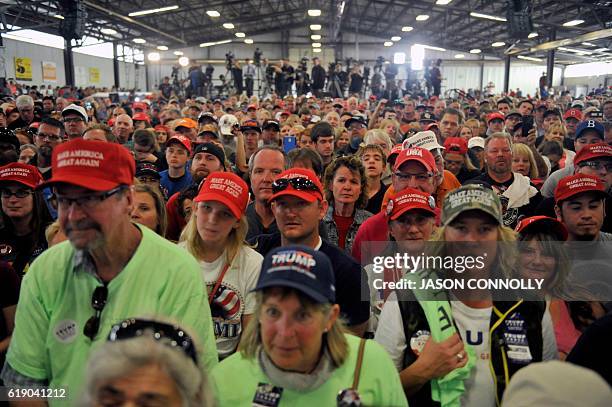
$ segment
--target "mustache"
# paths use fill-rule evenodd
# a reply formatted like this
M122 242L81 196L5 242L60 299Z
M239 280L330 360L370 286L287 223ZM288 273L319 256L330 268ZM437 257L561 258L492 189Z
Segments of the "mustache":
M67 235L73 231L79 231L83 230L92 229L99 231L101 231L100 225L90 220L79 220L81 221L71 222L65 225L65 231Z

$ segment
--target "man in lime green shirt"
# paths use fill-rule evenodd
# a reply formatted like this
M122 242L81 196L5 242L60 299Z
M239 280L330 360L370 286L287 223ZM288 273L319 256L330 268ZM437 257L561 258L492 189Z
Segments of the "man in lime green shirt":
M143 316L163 316L191 329L196 335L199 345L201 368L207 370L217 364L217 357L210 309L201 287L198 263L191 256L145 227L130 223L130 213L133 203L134 160L125 148L117 144L75 139L54 149L52 177L44 186L53 186L57 197L59 221L69 240L46 251L32 264L23 282L16 316L15 327L2 376L6 386L46 386L66 389L67 398L48 400L53 405L73 405L78 396L88 357L93 348L106 339L111 326L125 319Z

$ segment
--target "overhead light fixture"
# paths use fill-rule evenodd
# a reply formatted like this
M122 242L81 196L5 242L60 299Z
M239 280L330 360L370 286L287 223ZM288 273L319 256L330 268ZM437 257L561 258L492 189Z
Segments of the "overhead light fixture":
M321 39L322 38L321 35L317 34L314 34L310 36L311 39L317 41Z
M559 47L558 46L558 50L567 52L571 52L579 54L590 55L592 54L592 51L589 51L575 48Z
M117 31L111 28L103 28L99 31L101 31L101 33L109 35L113 35L117 34Z
M62 20L64 20L64 17L62 15L58 14L54 15L55 18Z
M322 26L319 24L311 24L310 27L311 30L316 31L321 30Z
M315 53L319 53L321 52L321 48L314 48L312 51Z
M173 54L177 56L182 56L184 53L182 51L176 50L178 51L174 51Z
M147 59L152 62L156 62L160 61L161 57L159 53L157 52L152 52L147 55Z
M247 44L253 44L254 42L254 40L252 39L248 39L248 38L243 41Z
M163 51L167 51L168 49L168 47L164 45L159 45L161 46L157 46L157 49Z
M180 66L185 67L189 65L189 58L185 57L186 56L181 56L178 60Z
M309 9L307 12L310 17L317 17L321 15L321 10L319 9Z
M460 54L456 54L455 53L454 58L459 59L465 58L465 55L461 53Z
M539 36L540 35L536 32L533 32L529 34L528 37L529 39L534 38Z
M531 61L536 62L542 62L543 60L539 58L532 57L520 55L518 55L517 58L519 59Z
M386 47L390 47L393 46L393 42L391 41L387 41L382 44Z
M401 30L403 32L409 32L413 30L413 27L409 26L403 26Z
M495 21L505 22L508 20L505 18L496 16L485 14L474 12L470 12L470 16L474 17L479 18L487 19Z
M218 11L214 10L210 10L206 11L206 13L209 17L211 17L215 18L220 17L220 13Z
M597 45L589 42L582 42L581 44L585 46L595 46Z
M315 48L320 48L322 44L319 42L314 42L313 44L312 42L312 47Z
M425 15L419 15L416 17L416 21L425 21L429 19L429 15L423 14Z
M232 23L224 23L223 26L224 28L229 29L234 29L234 24Z
M427 49L439 51L443 52L447 50L444 48L433 46L426 45L420 44L415 44L415 46L420 47L424 49Z
M242 32L237 32L236 31L235 36L239 38L243 38L246 37L246 34Z
M481 49L477 49L477 48L475 49L471 49L469 52L469 53L474 54L478 54L482 52Z
M573 20L563 23L562 25L565 27L571 27L579 25L585 22L583 21L585 20L575 19L577 20Z
M401 40L401 37L399 36L393 36L392 38L391 36L391 41L397 42Z
M438 5L448 5L453 0L437 0L435 4Z
M145 44L146 42L146 40L142 38L134 38L133 41L134 43L141 44Z
M177 5L171 5L173 6L169 6L153 9L145 10L134 12L128 14L129 17L134 17L146 15L151 14L164 12L178 9L180 7Z
M224 40L212 42L208 42L199 44L200 47L206 47L218 45L229 43L230 43L233 41L228 39L229 40Z
M505 42L504 42L498 41L500 42L495 42L490 45L493 47L501 47L505 45Z
M608 48L602 47L603 48L598 48L592 51L597 52L604 52L608 50Z

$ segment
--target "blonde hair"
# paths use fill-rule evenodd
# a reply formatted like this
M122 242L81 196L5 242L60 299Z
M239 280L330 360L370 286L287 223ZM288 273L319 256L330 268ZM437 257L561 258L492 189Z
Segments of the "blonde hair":
M56 236L60 231L61 228L58 220L57 220L52 223L48 225L45 231L45 237L49 246L51 246L51 243Z
M512 145L512 152L513 156L520 155L526 156L528 159L530 164L529 177L531 180L536 179L540 176L538 170L533 153L530 148L526 145L521 143L517 143Z
M180 235L179 242L184 242L188 251L198 260L203 260L205 253L205 244L201 237L197 228L197 209L193 211L189 221ZM231 263L241 247L246 244L245 241L248 230L248 222L244 213L240 218L238 227L232 229L227 237L225 246L227 256L226 260L227 264Z
M263 302L270 293L269 289L265 289L256 293L256 305L253 317L243 333L238 349L246 359L254 359L262 345L262 341L260 332L261 326L259 319L261 314ZM346 330L343 322L339 316L324 337L323 344L327 349L334 365L338 368L345 362L349 352L349 347L345 335ZM326 303L316 303L296 289L281 287L281 299L293 294L297 296L302 306L308 310L314 312L319 312L328 317L331 310L332 304Z
M391 119L385 119L381 121L379 126L378 127L378 128L386 131L385 127L388 125L392 125L395 127L396 133L397 134L400 130L400 124L397 120Z
M158 234L163 237L165 237L168 222L167 218L165 200L159 188L151 186L152 185L144 184L140 182L134 185L134 193L145 193L152 197L154 202L157 215L157 225L155 231Z

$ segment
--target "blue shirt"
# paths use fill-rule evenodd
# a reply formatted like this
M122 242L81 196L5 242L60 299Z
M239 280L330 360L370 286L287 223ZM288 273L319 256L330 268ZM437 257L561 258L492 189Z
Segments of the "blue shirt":
M176 193L181 191L187 187L192 184L192 178L190 172L186 169L184 176L177 178L171 178L169 175L168 170L160 172L160 184L162 189L165 194L169 197Z

